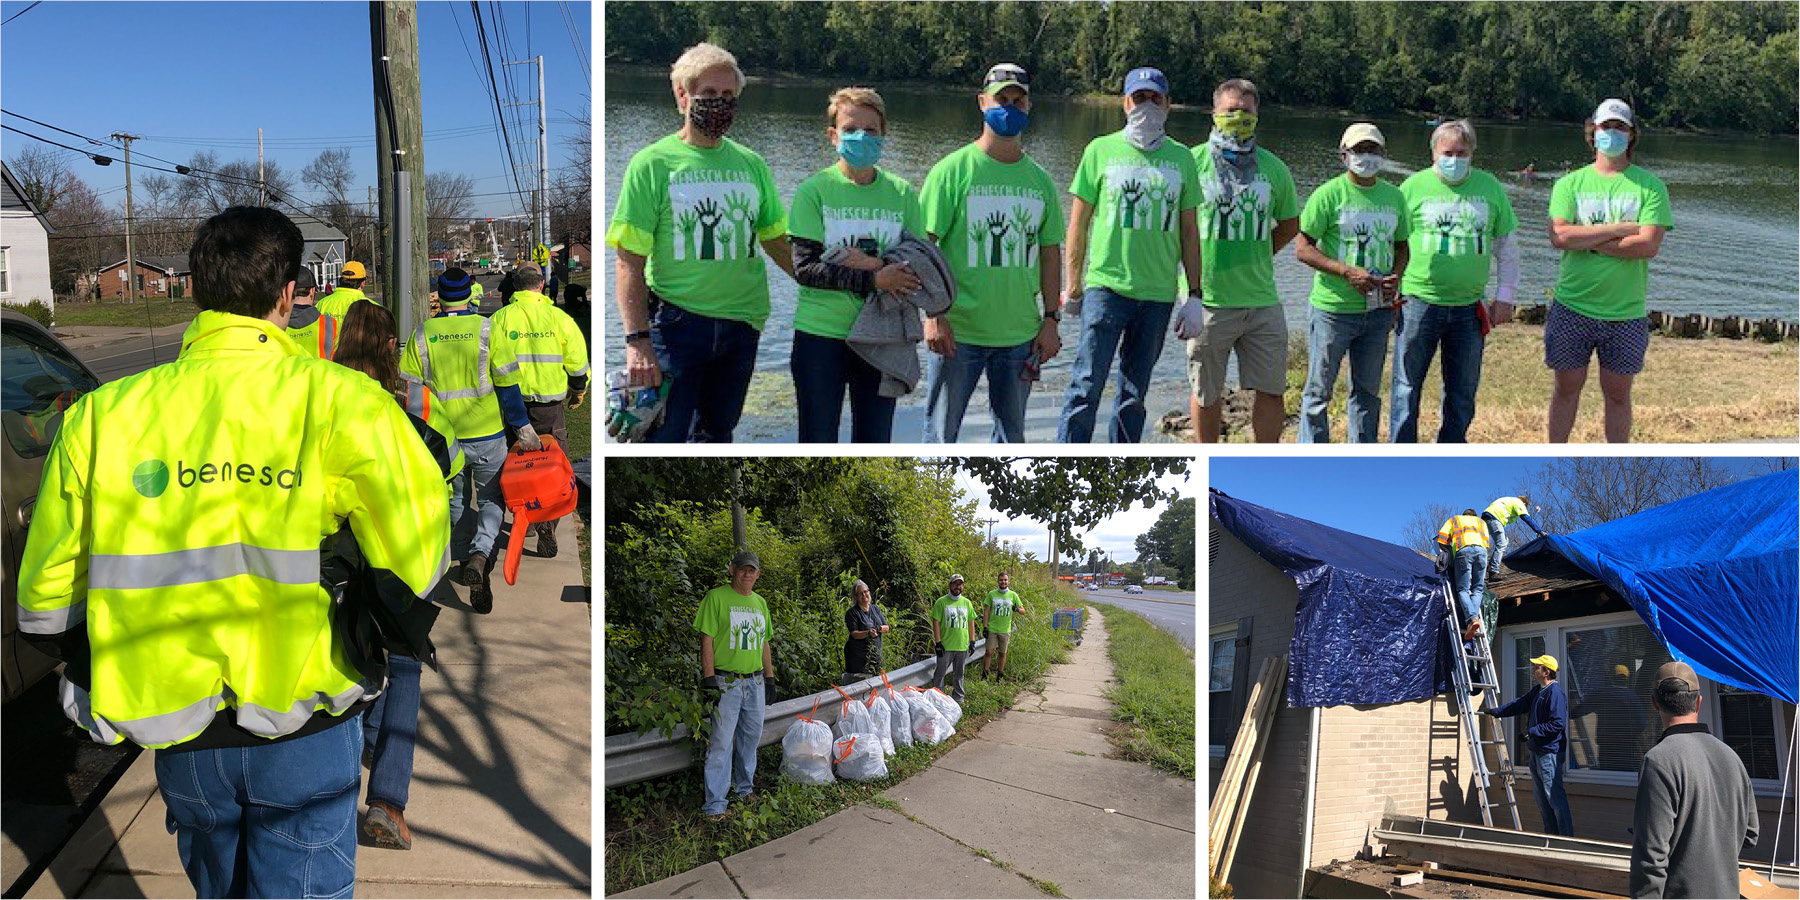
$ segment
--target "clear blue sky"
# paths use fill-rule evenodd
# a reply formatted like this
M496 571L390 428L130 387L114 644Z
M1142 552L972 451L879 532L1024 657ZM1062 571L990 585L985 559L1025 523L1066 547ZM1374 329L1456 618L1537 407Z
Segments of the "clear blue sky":
M1419 510L1436 503L1462 508L1482 509L1496 497L1508 495L1524 487L1546 459L1535 457L1463 458L1392 457L1376 458L1214 458L1210 460L1209 485L1239 499L1340 529L1399 544L1406 544L1404 529ZM1749 472L1755 461L1720 459L1733 469Z
M348 2L80 2L49 0L0 28L0 104L7 110L94 138L121 131L161 138L133 142L134 163L141 152L184 163L195 150L211 149L224 161L256 158L256 128L264 128L265 155L295 176L296 200L316 200L317 193L299 184L298 172L324 148L348 147L355 162L358 199L375 183L374 110L368 3ZM495 128L480 48L469 3L418 3L426 171L460 173L475 179L478 214L511 215L520 202L509 190L508 167ZM535 101L535 66L500 67L501 62L544 55L551 172L566 163L573 115L590 107L592 91L583 68L593 64L575 45L592 54L592 10L587 2L507 2L481 5L486 20L491 7L505 33L506 51L493 47L496 79L513 78L513 86L499 82L504 101ZM70 152L73 170L114 207L123 203L124 166L99 167ZM7 116L4 124L77 146L83 142ZM506 109L530 123L520 142L536 139L536 108ZM10 159L29 138L0 132L0 150ZM0 21L26 10L28 2L0 2ZM513 153L529 155L534 150L516 145ZM86 147L117 158L118 152Z

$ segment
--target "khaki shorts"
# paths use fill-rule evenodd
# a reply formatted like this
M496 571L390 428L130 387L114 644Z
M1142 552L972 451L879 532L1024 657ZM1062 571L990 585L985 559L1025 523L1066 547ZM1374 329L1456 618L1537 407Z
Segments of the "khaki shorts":
M1011 633L1004 633L990 632L988 636L989 640L988 649L988 653L1007 653L1010 643Z
M1187 342L1190 384L1203 407L1219 403L1224 392L1228 363L1233 352L1237 353L1238 379L1242 388L1279 396L1285 393L1288 333L1283 308L1279 305L1251 308L1225 308L1205 307L1201 337Z

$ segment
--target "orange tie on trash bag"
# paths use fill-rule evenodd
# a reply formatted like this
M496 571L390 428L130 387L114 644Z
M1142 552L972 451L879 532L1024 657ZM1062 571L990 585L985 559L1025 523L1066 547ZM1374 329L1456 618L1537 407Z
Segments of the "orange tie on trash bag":
M524 536L533 524L553 521L574 512L578 498L577 485L572 467L564 451L550 435L540 435L543 447L535 452L515 449L508 452L500 477L504 500L514 517L503 568L504 579L509 586L515 584L523 549Z

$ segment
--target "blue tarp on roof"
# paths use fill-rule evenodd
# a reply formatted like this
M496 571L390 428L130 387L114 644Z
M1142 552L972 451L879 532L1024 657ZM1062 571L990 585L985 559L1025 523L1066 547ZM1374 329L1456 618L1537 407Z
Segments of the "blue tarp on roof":
M1510 568L1536 575L1572 563L1610 586L1628 601L1675 659L1686 662L1707 679L1800 704L1800 473L1786 471L1733 484L1568 535L1552 535L1533 540L1505 557Z
M1289 661L1287 704L1298 707L1393 703L1434 696L1449 690L1449 643L1443 639L1443 621L1447 613L1444 579L1436 574L1432 559L1400 546L1327 526L1235 499L1213 489L1209 507L1217 521L1262 558L1294 579L1299 595Z

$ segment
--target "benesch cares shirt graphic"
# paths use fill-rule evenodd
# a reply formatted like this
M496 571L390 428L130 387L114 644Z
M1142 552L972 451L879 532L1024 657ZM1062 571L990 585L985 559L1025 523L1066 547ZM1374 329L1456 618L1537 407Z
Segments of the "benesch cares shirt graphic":
M763 671L763 648L772 637L772 624L764 598L753 592L747 596L739 594L729 586L721 586L710 591L703 597L693 623L694 629L713 638L715 670L744 674L755 674Z

